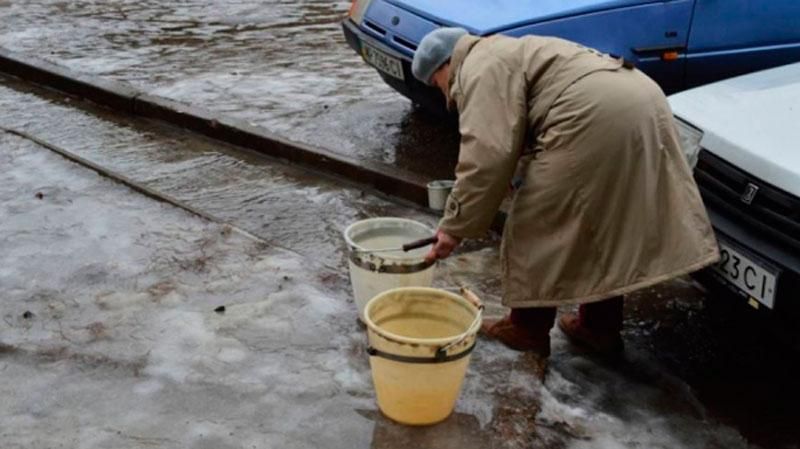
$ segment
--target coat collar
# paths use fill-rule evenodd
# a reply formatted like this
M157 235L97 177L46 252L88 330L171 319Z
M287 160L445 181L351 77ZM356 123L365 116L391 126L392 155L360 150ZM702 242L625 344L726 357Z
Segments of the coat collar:
M456 79L461 69L462 64L471 50L481 39L480 37L471 35L465 35L458 40L452 54L450 61L449 75L448 84L451 95L449 100L448 109L451 109L453 105L453 88Z

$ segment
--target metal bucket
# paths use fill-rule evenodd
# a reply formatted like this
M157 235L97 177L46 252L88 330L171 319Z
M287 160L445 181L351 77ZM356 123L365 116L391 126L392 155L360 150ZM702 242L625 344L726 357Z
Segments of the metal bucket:
M428 183L427 185L429 208L436 210L443 210L445 207L447 199L451 192L455 182L451 180L436 180Z

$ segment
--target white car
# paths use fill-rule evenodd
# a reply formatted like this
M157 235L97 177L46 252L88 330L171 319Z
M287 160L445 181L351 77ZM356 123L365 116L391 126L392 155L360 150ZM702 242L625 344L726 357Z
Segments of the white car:
M739 295L754 308L773 312L774 317L800 316L800 62L718 82L670 96L669 100L676 118L683 148L694 170L695 177L718 238L722 256L722 262L700 274L699 279L709 286L723 286Z

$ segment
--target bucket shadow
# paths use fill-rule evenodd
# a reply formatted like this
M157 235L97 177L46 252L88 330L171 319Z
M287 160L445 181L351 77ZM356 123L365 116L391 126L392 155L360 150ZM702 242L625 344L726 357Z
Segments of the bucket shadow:
M483 449L492 447L491 437L486 432L481 430L478 419L471 415L455 413L441 423L429 426L410 426L399 424L383 416L378 410L355 410L359 414L375 423L371 449L407 449L426 448L449 449Z

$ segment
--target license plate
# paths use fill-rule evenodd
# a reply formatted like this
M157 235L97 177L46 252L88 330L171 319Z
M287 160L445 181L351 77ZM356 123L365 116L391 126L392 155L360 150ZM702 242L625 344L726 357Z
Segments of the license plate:
M775 288L778 275L777 271L752 257L723 240L719 240L721 259L713 268L716 273L740 292L757 301L771 310L774 305Z
M403 68L400 60L389 55L367 44L362 44L362 53L366 62L381 71L400 80L404 80Z

